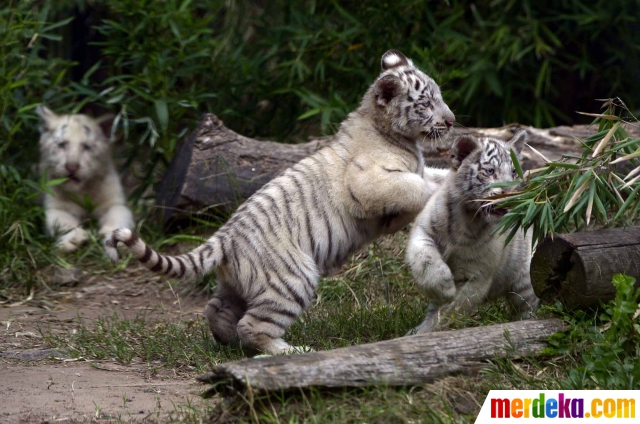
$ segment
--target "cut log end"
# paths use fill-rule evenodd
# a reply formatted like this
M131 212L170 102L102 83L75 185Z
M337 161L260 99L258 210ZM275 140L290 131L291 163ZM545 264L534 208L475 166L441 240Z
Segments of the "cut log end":
M564 291L567 281L573 281L576 272L581 274L585 271L580 270L580 264L575 262L577 258L572 258L573 250L572 246L565 240L560 237L553 239L548 239L541 243L536 249L536 253L532 259L531 266L531 279L534 290L537 296L545 303L550 304L564 297L565 302L570 300L571 291ZM578 276L577 280L581 281L581 276Z
M570 308L594 307L615 298L615 288L612 283L613 275L622 273L636 278L638 287L640 284L640 227L628 227L567 234L559 234L545 240L538 245L531 263L531 279L534 290L538 296L547 303L559 300Z

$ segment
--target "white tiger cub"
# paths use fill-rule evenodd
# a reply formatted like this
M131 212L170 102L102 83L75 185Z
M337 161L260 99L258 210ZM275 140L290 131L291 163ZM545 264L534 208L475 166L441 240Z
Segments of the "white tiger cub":
M381 235L396 232L412 221L424 206L429 196L428 186L423 178L424 162L421 147L423 142L437 140L453 126L455 117L443 100L438 85L400 52L391 49L382 56L382 72L365 94L360 106L342 123L333 143L297 163L264 186L241 205L232 217L203 245L184 255L166 256L153 251L134 232L117 229L105 244L108 255L117 262L117 242L123 242L137 259L153 271L176 277L192 278L217 268L217 288L204 313L213 336L218 342L226 344L239 337L243 345L273 354L284 353L295 350L281 338L293 322L312 302L319 277L336 269L355 251Z
M44 201L47 231L52 237L58 235L57 244L61 251L69 252L78 248L88 237L86 230L82 228L81 222L89 214L99 220L101 236L108 236L115 228L134 228L133 215L128 207L119 178L112 161L110 151L110 139L101 126L110 127L112 116L95 119L82 114L58 115L45 106L39 106L36 111L40 118L40 171L46 173L48 179L67 178L67 182L51 187L52 194L46 194Z
M422 333L445 327L452 314L471 314L486 300L506 296L521 318L530 318L538 308L539 300L534 293L530 280L530 263L532 254L531 233L518 232L505 248L504 244L507 234L501 235L493 234L497 224L506 211L502 209L484 207L475 200L500 194L509 189L488 187L491 183L513 181L516 174L510 155L510 148L519 156L527 137L526 132L522 130L507 141L488 138L460 137L453 144L451 150L451 173L430 199L418 218L411 233L406 255L407 262L417 283L425 292L430 301L426 318L420 326L410 332Z

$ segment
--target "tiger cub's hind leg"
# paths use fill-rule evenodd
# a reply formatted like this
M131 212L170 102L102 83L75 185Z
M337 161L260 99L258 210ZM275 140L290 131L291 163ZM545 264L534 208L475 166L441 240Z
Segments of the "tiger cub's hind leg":
M284 284L282 288L277 291L271 288L249 303L245 314L238 324L237 331L243 346L273 355L299 353L312 350L307 347L293 347L282 338L289 327L295 322L311 299L304 299L296 292L295 296L287 296L292 293L291 289L285 298L283 291L294 288L288 284ZM304 284L301 280L298 284Z
M238 323L246 312L246 303L234 290L227 287L224 283L220 283L216 289L214 295L205 306L204 316L207 320L209 328L215 340L220 343L226 345L238 339L237 327Z

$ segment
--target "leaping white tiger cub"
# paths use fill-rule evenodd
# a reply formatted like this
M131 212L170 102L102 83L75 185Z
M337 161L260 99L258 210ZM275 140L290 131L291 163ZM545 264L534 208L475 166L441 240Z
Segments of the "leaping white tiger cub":
M421 325L412 331L420 333L446 327L453 314L471 314L486 300L506 296L520 318L531 318L538 308L539 300L533 290L530 280L530 263L532 254L531 233L518 232L505 248L504 244L508 234L498 235L493 232L505 210L484 207L475 200L513 190L508 188L489 188L492 183L513 181L516 174L510 155L511 148L519 155L526 139L526 131L521 131L507 141L490 138L477 139L470 136L463 136L454 141L451 151L451 173L428 201L412 230L407 249L406 258L417 284L423 289L430 300L426 317Z
M238 337L245 346L275 354L285 353L294 349L281 338L287 329L312 301L319 277L327 274L341 265L355 251L381 235L396 232L412 221L424 206L430 194L423 177L424 163L421 148L423 142L433 141L444 135L454 124L454 116L443 100L438 85L398 51L391 50L382 55L382 72L365 94L360 106L342 123L333 143L288 169L251 196L205 244L184 255L166 256L153 251L135 233L124 229L116 230L105 244L108 255L117 262L117 242L123 242L137 259L153 271L175 277L191 278L216 268L218 284L215 294L205 307L205 315L214 338L225 345Z
M51 187L52 194L46 193L44 201L47 231L52 236L58 235L57 244L60 250L69 252L75 250L89 237L81 225L82 221L88 214L99 220L101 237L109 235L117 228L133 228L134 224L132 213L126 204L126 200L119 178L112 161L110 149L111 138L106 133L110 128L113 115L95 119L83 114L58 115L45 106L38 106L36 112L40 118L40 172L46 172L48 180L56 178L68 178L63 184Z

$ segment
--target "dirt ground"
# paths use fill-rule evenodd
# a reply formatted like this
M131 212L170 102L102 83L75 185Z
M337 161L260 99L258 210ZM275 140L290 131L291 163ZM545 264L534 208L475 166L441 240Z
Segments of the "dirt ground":
M63 352L50 349L41 336L39 328L51 334L72 331L77 327L79 316L87 326L96 318L115 313L129 317L144 313L147 318L200 318L206 298L197 296L181 296L165 281L152 277L142 269L134 269L123 275L82 277L65 272L55 277L62 283L72 283L71 286L56 287L55 297L35 296L17 302L0 304L0 423L34 422L149 422L164 421L185 405L197 406L203 401L198 395L204 387L193 379L197 375L176 374L143 364L124 366L108 361L97 361L80 358L73 359Z

